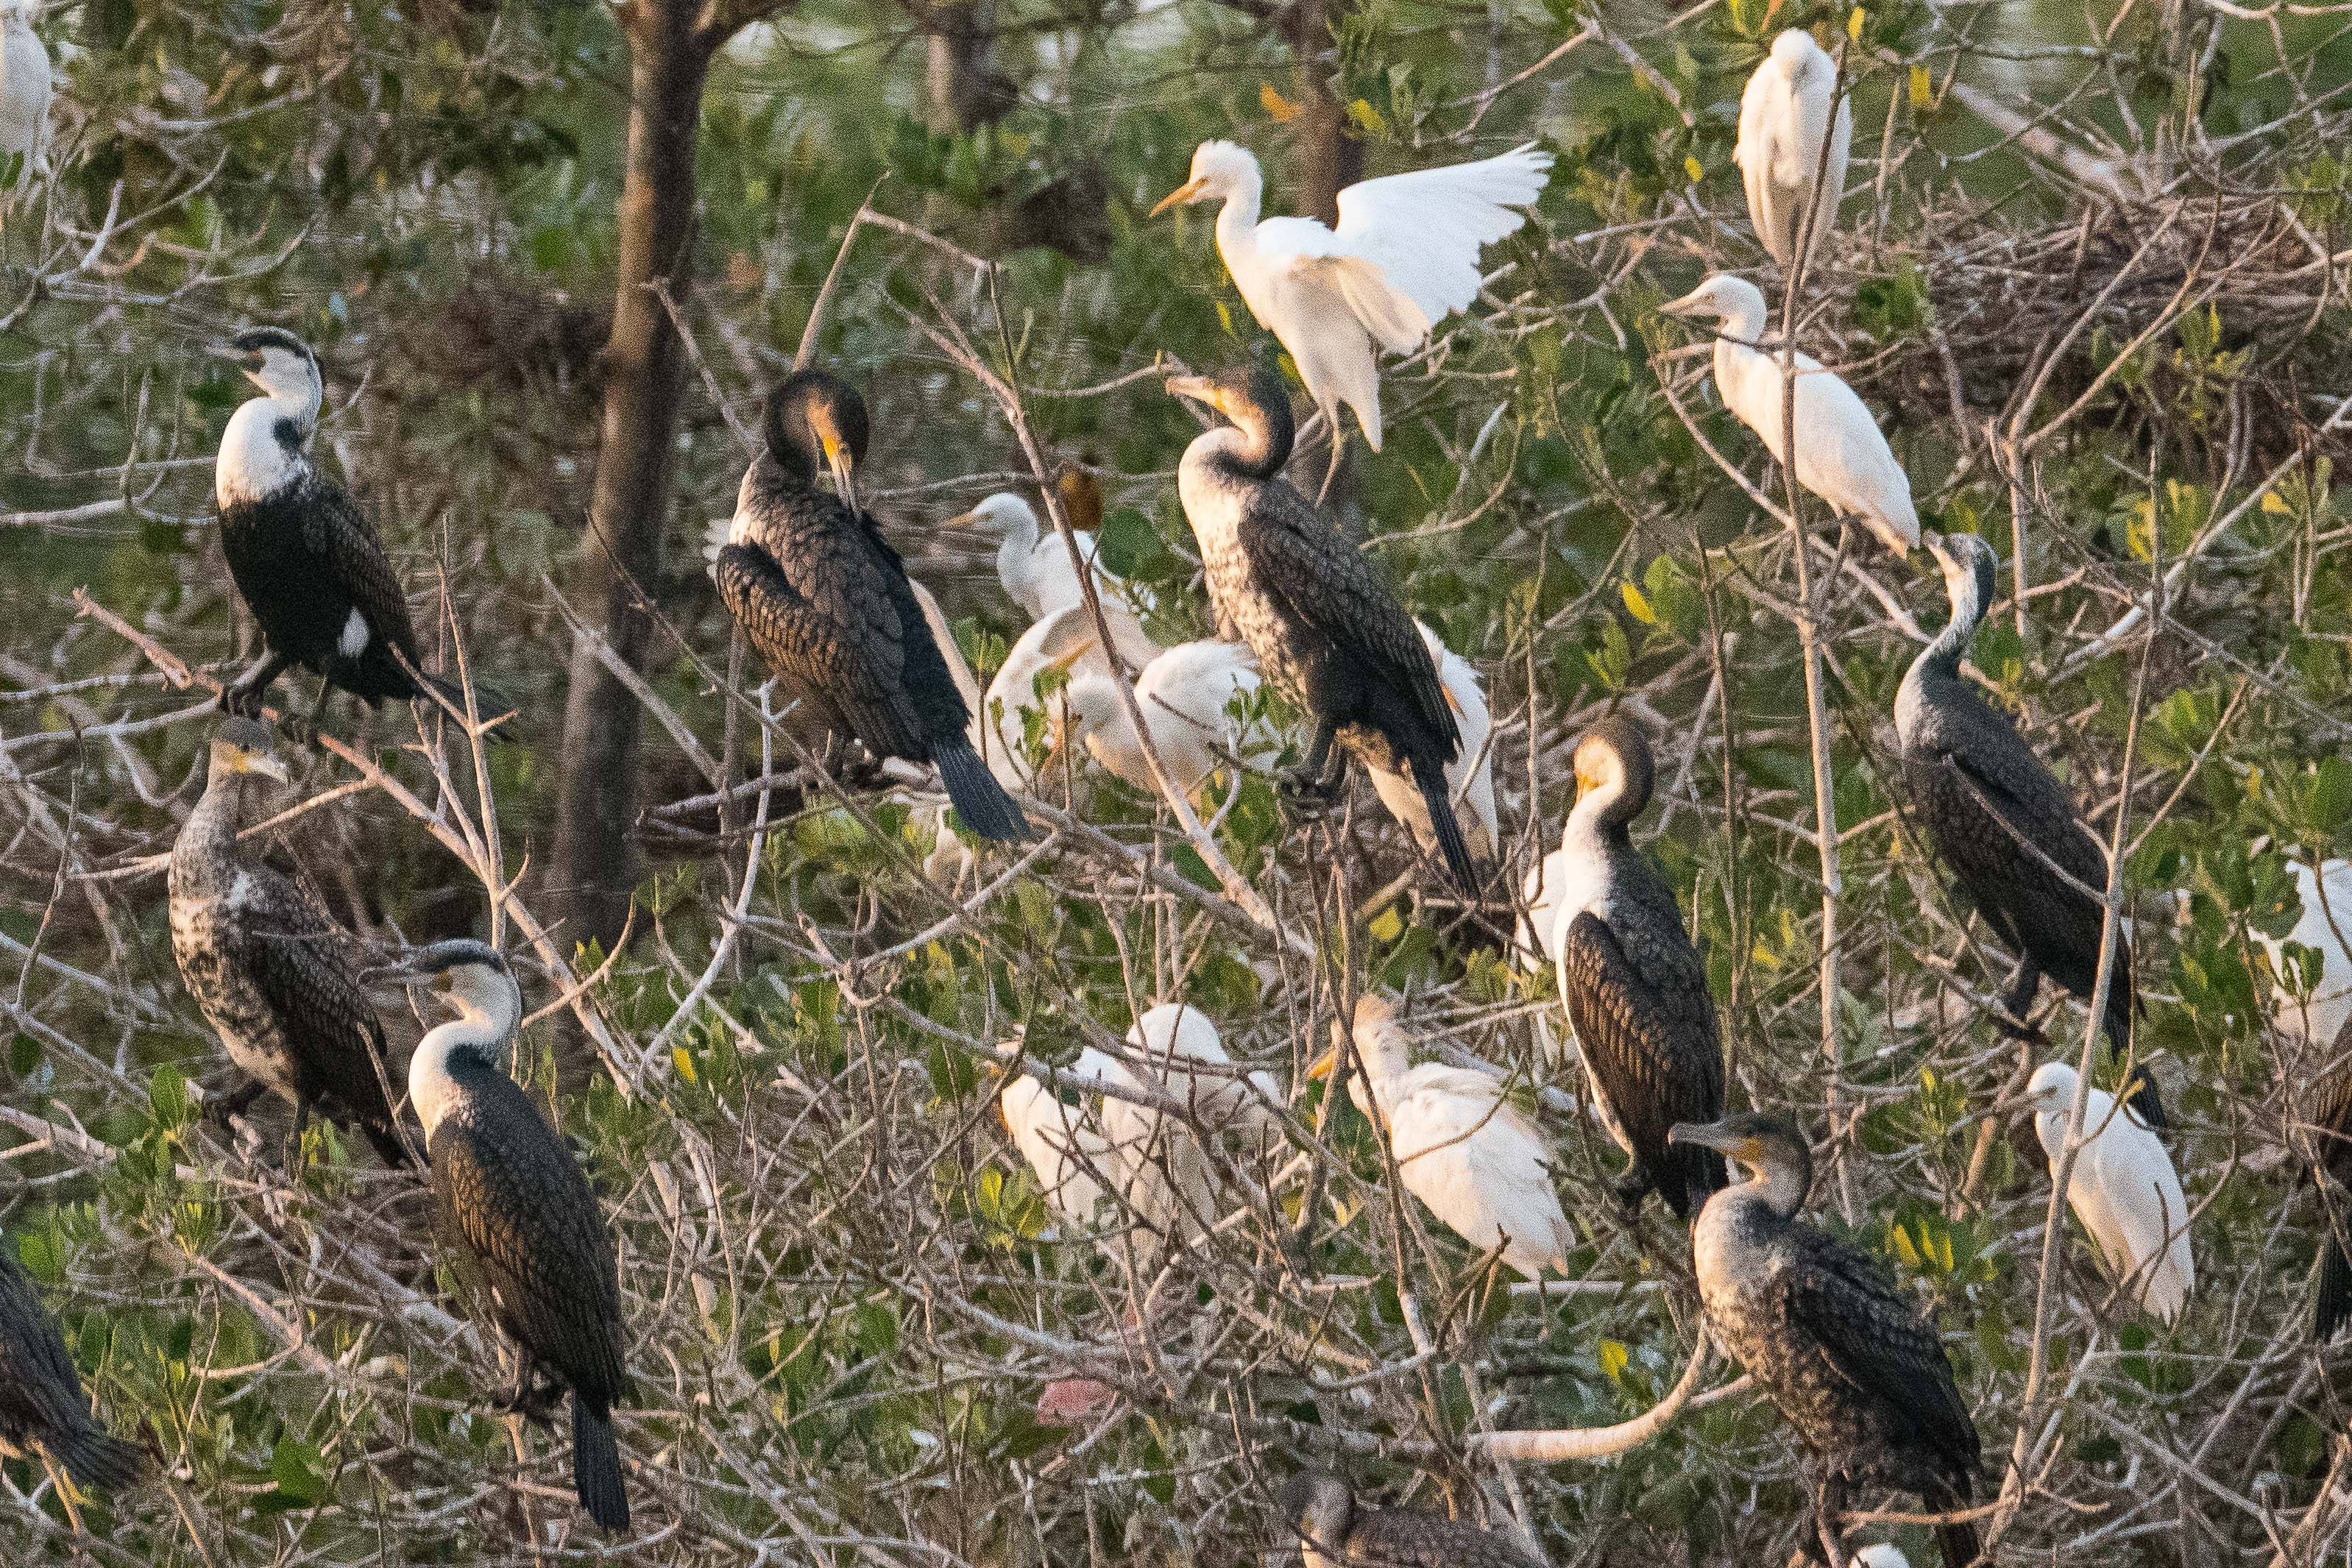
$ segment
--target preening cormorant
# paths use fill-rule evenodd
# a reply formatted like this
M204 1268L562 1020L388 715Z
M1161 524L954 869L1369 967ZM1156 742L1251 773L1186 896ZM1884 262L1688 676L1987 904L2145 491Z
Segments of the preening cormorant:
M1670 1147L1669 1132L1678 1122L1711 1122L1722 1114L1727 1071L1717 1017L1703 961L1686 934L1673 890L1631 840L1630 824L1646 807L1654 788L1653 757L1640 731L1623 716L1611 716L1580 737L1573 758L1579 796L1563 831L1551 940L1562 998L1603 1124L1633 1163L1618 1193L1632 1206L1654 1189L1685 1219L1725 1181L1721 1161L1702 1147Z
M289 778L266 725L234 715L218 725L210 745L206 789L175 842L168 874L169 911L174 956L183 980L234 1061L254 1082L227 1104L241 1111L266 1087L296 1108L296 1138L313 1108L362 1133L388 1166L409 1161L396 1128L383 1030L349 960L347 939L307 887L239 851L247 779L257 776L283 783Z
M439 1228L468 1283L487 1301L497 1324L522 1353L522 1369L508 1407L542 1416L559 1388L572 1391L574 1485L582 1506L602 1528L624 1531L630 1516L610 1407L629 1392L614 1246L598 1200L574 1157L507 1071L522 1006L520 988L502 955L484 943L458 938L413 954L404 967L425 977L457 1017L429 1030L416 1048L408 1073L410 1095L425 1128Z
M1948 624L1911 664L1898 690L1895 711L1904 783L1916 824L1969 903L2018 956L2018 966L2000 1005L2021 1027L2044 976L2087 1003L2095 987L2107 872L2106 851L2084 825L2073 799L2003 716L1959 673L1960 659L1994 594L1997 559L1990 546L1975 535L1952 534L1927 541L1942 568L1952 612ZM2118 925L2103 1020L2111 1052L2128 1060L2136 1005L2130 945ZM2168 1125L2155 1085L2142 1070L2127 1100L2152 1129Z
M850 475L867 449L867 417L863 399L848 384L823 371L801 371L779 383L767 401L763 451L744 476L727 544L718 553L712 569L723 601L753 645L832 737L856 739L875 756L936 765L949 795L968 826L986 839L1013 842L1032 836L1029 823L976 753L967 731L971 716L921 610L901 559L855 500ZM827 495L815 484L820 458L832 471L838 494Z
M2352 1019L2347 1019L2335 1038L2320 1070L2293 1099L2293 1141L2320 1194L2320 1218L2325 1229L2314 1308L2313 1336L2315 1343L2326 1344L2352 1315L2352 1208L2346 1193L2352 1188Z
M58 1328L18 1260L15 1242L0 1235L0 1455L39 1459L62 1469L80 1490L121 1488L137 1479L144 1458L139 1446L109 1434L91 1413L76 1367Z
M1166 389L1214 408L1233 423L1203 433L1189 444L1179 467L1180 498L1201 550L1211 599L1221 626L1230 626L1250 645L1263 672L1317 727L1300 781L1315 790L1335 788L1345 761L1334 753L1334 741L1374 768L1407 775L1418 785L1447 869L1465 894L1476 897L1481 880L1453 808L1445 770L1460 755L1461 735L1433 661L1416 627L1370 562L1281 476L1293 446L1294 425L1287 394L1275 371L1261 365L1206 377L1171 377Z
M1415 1511L1368 1508L1360 1504L1348 1483L1328 1472L1303 1471L1289 1478L1277 1496L1277 1507L1305 1568L1538 1568L1538 1563L1514 1536L1462 1521Z
M1811 1152L1797 1128L1776 1117L1748 1113L1706 1125L1677 1124L1671 1141L1717 1150L1748 1170L1748 1179L1714 1193L1693 1226L1694 1266L1708 1322L1730 1355L1766 1389L1799 1439L1821 1526L1834 1532L1852 1487L1916 1492L1933 1512L1957 1512L1972 1496L1981 1443L1936 1330L1875 1260L1798 1218L1812 1177ZM1936 1526L1945 1568L1965 1568L1979 1556L1974 1524L1958 1520Z
M212 351L233 361L266 394L240 404L225 429L216 460L215 492L225 552L235 583L268 645L266 658L221 695L221 706L231 712L257 717L267 687L290 664L320 674L321 687L309 722L314 727L331 689L345 690L371 704L425 697L427 685L464 710L464 693L455 684L424 674L417 639L400 582L374 528L348 491L314 471L305 452L319 419L324 388L315 355L298 337L278 328L256 328Z

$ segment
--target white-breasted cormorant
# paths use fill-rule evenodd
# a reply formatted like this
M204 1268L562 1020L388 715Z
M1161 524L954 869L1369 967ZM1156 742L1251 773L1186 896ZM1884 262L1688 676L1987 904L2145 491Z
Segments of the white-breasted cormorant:
M1994 593L1997 559L1990 546L1973 534L1952 534L1927 541L1942 570L1952 612L1948 625L1914 661L1899 687L1894 709L1903 778L1913 820L1967 900L2018 956L2017 968L2000 1003L2014 1027L2022 1025L2044 976L2087 1003L2095 988L2107 876L2106 850L2087 829L2072 798L2003 714L1993 707L1960 673L1960 660ZM2137 1008L2130 945L2119 923L2114 944L2103 1022L2111 1050L2119 1059L2129 1055ZM2152 1128L2168 1126L2155 1084L2143 1070L2128 1101Z
M1289 1478L1277 1495L1277 1506L1289 1535L1284 1544L1299 1552L1303 1568L1538 1568L1516 1536L1462 1521L1415 1511L1364 1507L1346 1481L1327 1472L1303 1471Z
M288 666L299 664L322 677L310 722L315 726L330 690L342 688L370 704L425 697L427 684L463 710L464 693L453 684L424 674L417 640L401 583L376 530L348 490L315 472L306 453L322 407L323 385L315 354L298 337L278 328L247 329L213 352L234 362L266 394L240 404L223 433L215 465L215 493L224 549L236 586L267 641L267 657L221 695L223 708L257 717L267 688Z
M1702 1147L1671 1148L1667 1134L1676 1123L1711 1121L1722 1115L1727 1075L1719 1030L1704 964L1686 933L1673 890L1631 840L1630 827L1650 800L1654 786L1653 755L1638 729L1622 715L1607 717L1580 738L1573 757L1579 796L1562 832L1559 884L1551 894L1551 950L1564 1003L1603 1124L1633 1163L1618 1193L1632 1206L1654 1189L1685 1219L1725 1180L1720 1162Z
M1334 788L1343 763L1334 742L1374 768L1409 775L1420 788L1445 864L1461 891L1476 897L1481 880L1453 808L1446 769L1460 755L1461 734L1429 649L1372 563L1281 476L1295 438L1289 399L1277 374L1262 365L1206 377L1172 377L1167 390L1214 408L1232 423L1194 438L1179 465L1179 497L1202 553L1210 595L1221 627L1229 627L1252 647L1262 671L1317 727L1300 781L1314 790Z
M728 539L712 566L721 598L751 642L833 737L858 740L874 756L936 765L951 800L970 828L986 839L1013 842L1031 837L1030 824L974 750L967 730L972 717L913 591L900 557L854 499L850 474L866 451L868 424L864 401L853 388L824 371L800 371L781 382L767 400L763 451L745 474ZM831 469L838 495L827 495L815 484L820 461Z
M1749 1173L1748 1179L1712 1194L1692 1228L1695 1271L1709 1324L1729 1354L1767 1391L1799 1440L1821 1527L1834 1533L1853 1487L1916 1492L1934 1512L1958 1512L1972 1496L1981 1443L1936 1330L1874 1260L1798 1218L1812 1178L1811 1150L1796 1127L1776 1117L1748 1113L1706 1125L1678 1124L1670 1139L1724 1154ZM1936 1526L1945 1568L1966 1568L1979 1556L1974 1524L1955 1520Z
M496 1323L520 1350L523 1365L509 1407L541 1416L558 1389L569 1388L572 1406L573 1475L579 1501L593 1520L606 1530L625 1530L630 1515L610 1408L630 1392L614 1245L598 1199L573 1155L507 1071L523 1005L520 988L503 956L485 943L459 938L420 949L404 963L406 971L425 977L457 1017L428 1030L415 1051L408 1073L410 1095L425 1128L439 1228L469 1284L487 1301Z
M2189 1224L2192 1212L2169 1155L2160 1139L2130 1110L2094 1085L2085 1093L2081 1140L2068 1185L2068 1204L2093 1240L2100 1258L2133 1301L2167 1324L2176 1320L2194 1289L2195 1270ZM2036 1134L2054 1179L2063 1154L2072 1106L2080 1080L2074 1067L2052 1061L2038 1067L2026 1086Z
M91 1411L77 1369L57 1323L17 1260L16 1243L0 1234L0 1455L38 1459L63 1469L76 1487L86 1490L121 1488L136 1480L144 1465L142 1448L106 1431Z
M266 1087L296 1108L296 1137L313 1109L362 1132L387 1165L406 1165L409 1157L397 1132L383 1030L350 961L346 936L307 887L239 851L247 779L258 777L284 782L288 776L265 724L234 715L220 723L210 744L206 789L175 842L168 874L169 914L174 956L184 985L252 1086L228 1102L230 1112L242 1110Z

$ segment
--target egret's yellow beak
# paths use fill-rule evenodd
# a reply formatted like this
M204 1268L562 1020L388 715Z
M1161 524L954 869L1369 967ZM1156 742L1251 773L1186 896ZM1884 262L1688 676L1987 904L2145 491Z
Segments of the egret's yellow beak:
M1686 318L1706 313L1709 306L1700 298L1700 291L1696 291L1658 307L1661 313L1680 318Z
M1164 390L1171 395L1190 399L1223 412L1223 393L1216 382L1209 377L1188 375L1169 378L1164 383Z
M1208 183L1206 177L1197 177L1191 180L1164 197L1152 208L1149 215L1155 218L1175 206L1188 204L1201 199L1205 193Z
M1339 1047L1335 1043L1307 1068L1307 1077L1312 1081L1321 1081L1328 1079L1337 1069L1339 1052Z
M940 527L951 528L978 528L986 526L987 519L980 509L975 508L956 515L944 520Z

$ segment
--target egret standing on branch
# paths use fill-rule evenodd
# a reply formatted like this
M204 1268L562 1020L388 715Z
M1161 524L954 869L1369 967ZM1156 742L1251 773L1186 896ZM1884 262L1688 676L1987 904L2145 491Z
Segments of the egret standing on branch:
M1258 761L1279 750L1283 738L1255 700L1262 684L1254 656L1244 643L1201 639L1164 650L1145 665L1132 685L1134 700L1156 754L1176 789L1189 799L1231 758ZM1055 750L1080 739L1098 764L1132 788L1151 796L1160 789L1112 675L1073 654L1071 678L1063 694L1064 714ZM1245 712L1233 712L1237 698Z
M55 94L49 57L33 25L36 0L0 0L0 218L4 218L18 196L33 188L37 167L45 158L48 120ZM15 171L13 187L8 183L11 168Z
M1179 464L1179 497L1198 543L1217 621L1236 630L1248 643L1265 674L1317 727L1298 784L1311 793L1335 790L1345 765L1334 751L1335 740L1376 769L1408 774L1421 789L1435 840L1456 885L1468 896L1478 897L1481 879L1454 810L1446 770L1461 756L1462 734L1427 645L1373 565L1279 474L1295 439L1288 397L1278 376L1264 365L1210 377L1173 377L1167 390L1213 407L1233 423L1194 438Z
M2068 1203L2117 1281L2146 1311L2168 1324L2176 1319L2194 1287L2195 1271L2189 1229L2190 1212L2174 1165L2161 1140L2113 1096L2093 1085L2086 1092L2079 1147L2068 1183ZM2036 1133L2054 1181L2066 1145L2070 1115L2079 1080L2074 1068L2053 1061L2038 1067L2027 1086Z
M1795 476L1800 485L1825 501L1841 517L1858 517L1889 550L1904 556L1919 543L1919 527L1907 479L1868 408L1850 386L1808 354L1797 353L1794 396ZM1684 297L1659 308L1671 316L1718 320L1713 352L1716 388L1727 408L1757 434L1775 460L1785 462L1783 382L1780 353L1759 346L1769 319L1765 296L1752 282L1728 274L1717 274Z
M1758 238L1785 273L1793 272L1800 231L1809 220L1811 225L1806 243L1808 272L1817 265L1834 225L1849 158L1852 131L1851 102L1837 92L1837 62L1804 30L1792 28L1780 33L1743 91L1734 157L1742 172L1748 204Z
M1368 444L1377 453L1383 443L1376 347L1402 355L1418 350L1443 318L1471 306L1481 288L1480 251L1520 228L1547 182L1552 156L1530 142L1496 158L1361 181L1338 192L1336 230L1311 217L1260 218L1263 176L1255 157L1234 142L1212 140L1196 148L1188 181L1152 208L1154 217L1174 205L1221 200L1215 232L1218 250L1251 312L1287 350L1328 428L1332 455L1326 490L1341 452L1338 406L1343 402L1355 412Z

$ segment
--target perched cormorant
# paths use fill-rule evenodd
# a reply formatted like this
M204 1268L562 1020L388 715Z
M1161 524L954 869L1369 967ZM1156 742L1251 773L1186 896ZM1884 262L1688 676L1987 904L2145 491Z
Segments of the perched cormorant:
M629 1390L614 1245L597 1198L571 1152L506 1071L523 1006L520 988L502 955L484 943L458 938L419 950L404 967L432 978L434 989L457 1016L425 1033L408 1069L409 1092L425 1128L440 1230L470 1285L487 1299L497 1324L522 1353L523 1366L509 1407L541 1416L560 1387L572 1391L574 1482L583 1509L606 1530L625 1530L630 1515L610 1410Z
M2320 1070L2297 1094L2293 1109L2294 1142L2320 1193L2321 1221L2325 1229L2314 1311L2313 1336L2315 1343L2326 1344L2352 1316L2352 1204L2346 1201L2346 1190L2352 1187L2352 1019L2347 1019L2335 1038Z
M458 685L424 674L418 643L401 584L374 528L347 490L314 472L305 450L316 428L324 390L316 357L299 339L278 328L256 328L213 351L235 362L266 395L240 404L224 432L215 464L215 491L225 553L237 589L267 640L268 656L221 695L224 710L257 717L267 687L289 665L299 664L323 677L309 724L315 726L331 689L342 688L373 706L387 698L409 700L426 696L427 685L463 710L464 695Z
M345 936L307 888L238 850L247 779L257 776L283 782L289 778L266 725L234 715L218 725L210 746L206 789L175 841L168 875L169 912L174 955L184 983L217 1033L232 1061L254 1081L227 1108L242 1111L265 1087L295 1107L297 1139L312 1108L362 1132L388 1166L408 1163L387 1087L389 1069L382 1029L348 959Z
M1277 1496L1277 1505L1305 1568L1538 1568L1538 1562L1513 1535L1434 1514L1361 1507L1347 1482L1327 1472L1303 1471L1289 1478Z
M1638 729L1623 716L1611 716L1580 737L1573 758L1579 797L1562 832L1559 884L1550 890L1551 941L1563 1001L1603 1124L1633 1163L1618 1193L1632 1206L1656 1190L1677 1217L1686 1218L1725 1180L1721 1162L1701 1147L1671 1148L1668 1133L1676 1123L1711 1121L1723 1114L1726 1072L1717 1019L1702 960L1686 934L1673 890L1632 841L1629 826L1648 804L1654 787L1653 755Z
M17 1260L16 1244L0 1235L0 1455L39 1459L62 1469L80 1490L121 1488L136 1480L143 1465L141 1448L107 1432L89 1409L80 1378L58 1326Z
M1454 810L1445 771L1460 754L1461 734L1433 661L1416 627L1368 558L1350 545L1280 474L1291 453L1295 431L1287 394L1275 371L1262 365L1207 377L1171 378L1168 392L1205 403L1233 422L1193 439L1179 465L1180 499L1201 549L1212 601L1221 626L1230 626L1251 646L1264 673L1317 727L1300 780L1312 789L1335 789L1345 760L1334 755L1334 740L1375 769L1409 775L1421 790L1436 841L1454 880L1465 894L1476 897L1481 880Z
M937 765L948 794L968 826L985 839L1013 842L1031 836L1031 826L970 744L971 710L957 686L898 553L853 499L851 470L866 455L868 427L865 403L854 388L824 371L801 371L781 382L767 400L764 450L745 474L727 543L712 566L722 600L752 643L832 736L856 739L876 756ZM832 471L838 495L826 495L815 484L820 458Z
M2106 851L2088 830L2068 793L2015 729L1959 673L1960 659L1995 591L1996 557L1990 546L1973 534L1954 534L1927 539L1943 572L1951 607L1950 622L1913 663L1899 686L1894 711L1904 780L1915 822L1968 900L2018 956L2018 966L2000 1006L2021 1025L2045 976L2087 1003L2095 990L2107 876ZM2130 946L2120 925L2116 935L2103 1023L2111 1051L2128 1058L2136 1005ZM2138 1073L2128 1102L2152 1129L2168 1125L2155 1086L2144 1071Z
M1933 1512L1958 1511L1972 1495L1981 1442L1935 1330L1874 1260L1798 1218L1813 1175L1809 1146L1795 1127L1776 1117L1748 1113L1706 1125L1680 1124L1671 1130L1671 1142L1717 1150L1750 1172L1748 1180L1713 1194L1693 1227L1694 1266L1708 1322L1730 1355L1766 1389L1798 1437L1821 1527L1834 1533L1853 1486L1916 1492ZM1974 1524L1959 1520L1936 1526L1945 1568L1965 1568L1979 1556Z

